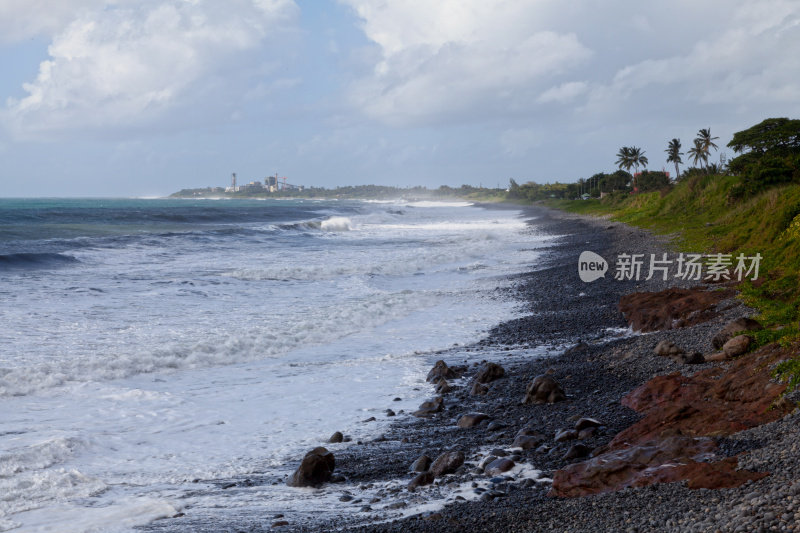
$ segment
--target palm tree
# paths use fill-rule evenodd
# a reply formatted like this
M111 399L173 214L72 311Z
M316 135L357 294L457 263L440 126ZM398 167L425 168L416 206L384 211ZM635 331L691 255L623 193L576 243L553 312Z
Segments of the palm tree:
M711 137L710 128L705 129L700 129L698 133L698 138L701 139L704 148L707 153L710 153L710 148L718 149L718 146L712 141L719 139L719 137Z
M694 139L694 146L686 152L692 160L693 160L696 167L701 160L705 164L708 160L708 153L703 143L703 139L699 138Z
M621 147L618 153L616 154L618 159L617 159L616 163L620 169L623 169L629 172L631 168L634 165L632 155L632 149L629 147Z
M648 158L644 154L646 153L637 147L631 147L631 155L635 169L638 173L638 168L640 164L646 169L648 162Z
M665 151L668 155L667 162L672 162L675 164L676 172L675 180L677 180L680 175L679 168L679 164L683 162L681 156L684 154L680 151L681 147L681 141L677 138L673 138L670 142L667 149Z
M717 151L718 147L713 141L718 139L720 137L712 137L710 132L710 128L705 129L701 129L698 131L698 135L695 141L696 145L698 140L705 154L704 160L707 164L710 154L710 149L713 148ZM708 169L706 163L706 169Z

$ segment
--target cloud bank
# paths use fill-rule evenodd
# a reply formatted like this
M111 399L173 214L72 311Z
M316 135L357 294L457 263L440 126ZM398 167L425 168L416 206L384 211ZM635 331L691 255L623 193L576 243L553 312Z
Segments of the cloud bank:
M298 10L292 0L230 0L223 2L196 0L94 2L85 0L71 18L64 10L56 9L50 16L38 21L23 19L25 32L56 31L48 50L49 58L41 63L36 79L23 85L26 96L8 101L5 118L15 136L23 138L49 138L77 130L100 131L151 124L193 93L201 92L212 83L221 83L217 76L236 54L256 48L271 31L278 31L292 20ZM59 4L39 0L40 4Z

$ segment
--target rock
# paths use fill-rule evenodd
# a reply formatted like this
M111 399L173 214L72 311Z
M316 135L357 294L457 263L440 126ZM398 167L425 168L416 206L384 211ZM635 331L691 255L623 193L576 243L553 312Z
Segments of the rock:
M341 432L337 431L336 432L332 434L330 438L328 440L329 443L339 443L343 442L344 438L343 434Z
M748 351L753 341L752 337L745 335L738 335L728 340L722 347L724 353L730 358L736 357L742 355Z
M579 432L587 428L594 427L599 427L603 425L600 421L592 418L584 417L583 418L579 418L576 422L574 429Z
M570 460L578 458L582 458L587 456L592 452L592 448L583 444L578 443L571 446L568 450L563 457L563 460Z
M468 413L460 417L457 423L458 427L465 428L469 428L473 427L477 425L484 420L488 418L488 415L481 413Z
M624 295L620 298L619 309L635 331L645 332L680 328L704 322L718 315L713 307L720 301L733 295L733 290L710 291L700 288L687 289L675 288L671 288L658 292L638 292Z
M576 344L568 349L563 353L564 356L573 355L585 351L590 346L585 342L581 341Z
M535 404L550 403L566 400L566 396L563 390L557 381L549 375L540 375L533 380L526 388L526 393L522 401L523 404L531 403Z
M416 472L424 472L428 470L432 462L432 459L426 455L422 455L413 463L411 467L411 471Z
M690 354L686 353L682 353L671 358L676 362L683 364L702 364L706 362L706 359L701 352L693 352Z
M427 472L422 472L417 475L408 483L407 487L409 491L412 491L419 487L431 484L435 480L435 475L430 471L425 471Z
M489 389L486 385L476 381L472 386L470 392L471 395L478 395L487 394Z
M491 432L500 430L508 426L504 423L504 422L496 420L494 420L489 423L486 430Z
M504 376L505 375L505 371L503 367L495 363L486 363L477 374L474 380L478 383L488 383Z
M678 347L674 342L666 340L661 340L656 346L654 351L656 355L669 357L679 355L684 353L684 350Z
M634 487L644 487L654 483L687 480L689 488L727 488L739 486L748 480L762 479L767 473L756 473L736 469L738 458L732 457L712 463L700 462L711 453L716 446L712 439L674 436L603 453L585 461L573 464L554 472L551 496L576 497Z
M721 362L729 360L728 355L723 352L716 352L718 353L711 354L704 357L705 362Z
M587 439L593 437L597 432L597 427L588 427L578 432L578 439L581 440Z
M426 378L426 381L436 383L442 379L453 379L457 377L456 372L450 368L448 366L443 360L440 360L435 363L433 368L429 372Z
M744 331L758 331L763 329L763 326L757 321L746 317L742 317L732 321L725 325L712 339L712 344L715 349L721 349L727 341L731 339L737 333Z
M491 450L490 454L496 457L504 457L508 456L508 452L507 452L501 448L496 448L492 450Z
M578 436L578 432L574 430L570 429L566 429L560 431L556 433L554 441L559 442L564 442L568 440L575 440Z
M446 394L452 391L452 388L446 380L443 378L437 382L435 389L436 393L441 395Z
M419 406L418 410L411 414L416 417L425 418L432 417L434 414L442 411L444 407L444 403L443 398L440 396L432 400L426 401Z
M508 471L512 469L515 465L514 461L507 458L497 458L486 466L484 470L487 476L496 476Z
M386 411L386 415L387 417L391 417L396 416L396 413L391 409L387 409Z
M273 523L271 527L273 528L284 527L289 525L289 522L284 520L280 520L282 521L277 521Z
M464 463L465 459L464 453L460 451L449 451L451 452L446 452L437 457L435 461L431 465L429 471L433 473L435 477L440 477L444 475L452 473Z
M516 436L511 446L521 448L525 450L536 448L546 441L547 439L544 435L540 434L530 435L520 435Z
M317 447L306 454L298 468L287 481L288 485L294 487L316 487L330 480L335 466L335 460L333 454L323 447Z

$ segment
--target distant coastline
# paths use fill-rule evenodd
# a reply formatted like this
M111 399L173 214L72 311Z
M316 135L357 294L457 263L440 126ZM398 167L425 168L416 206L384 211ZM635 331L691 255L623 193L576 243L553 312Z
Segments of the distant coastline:
M219 187L212 187L183 189L171 194L168 198L234 198L249 199L256 198L335 199L390 200L394 199L431 200L467 200L485 202L498 202L506 200L507 189L478 187L463 185L457 188L446 186L430 189L420 186L404 188L378 185L359 185L330 188L319 187L295 188L288 188L284 190L250 189L243 187L235 192Z

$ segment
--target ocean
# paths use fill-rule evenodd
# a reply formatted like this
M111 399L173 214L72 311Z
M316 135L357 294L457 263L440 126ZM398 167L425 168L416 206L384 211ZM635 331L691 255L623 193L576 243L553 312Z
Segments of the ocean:
M0 199L0 531L63 532L124 531L182 512L222 515L248 509L266 514L279 510L313 513L327 510L307 489L292 489L280 484L233 492L199 490L221 480L286 475L307 450L321 444L336 430L357 440L375 437L389 421L384 409L411 411L433 391L424 379L438 352L478 341L493 325L520 315L520 308L496 289L508 285L508 276L534 268L547 242L515 209L487 209L466 203L275 200L77 199Z

